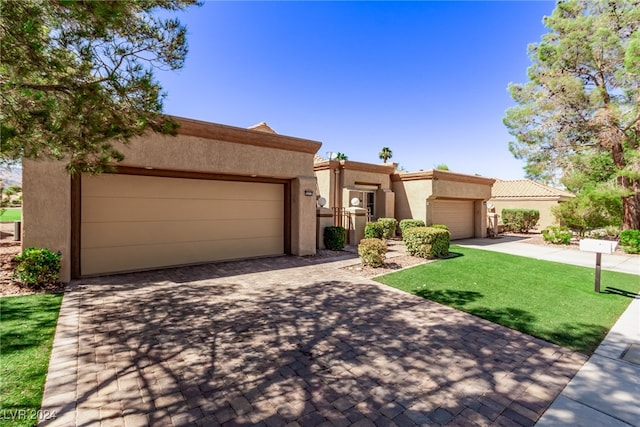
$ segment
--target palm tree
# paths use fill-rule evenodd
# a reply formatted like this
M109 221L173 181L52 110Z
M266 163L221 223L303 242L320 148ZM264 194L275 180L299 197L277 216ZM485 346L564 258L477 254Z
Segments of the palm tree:
M392 158L392 150L387 147L383 147L379 154L379 158L383 160L384 163L386 163L389 158Z
M346 154L339 152L337 154L336 152L335 159L338 160L348 160L348 156Z

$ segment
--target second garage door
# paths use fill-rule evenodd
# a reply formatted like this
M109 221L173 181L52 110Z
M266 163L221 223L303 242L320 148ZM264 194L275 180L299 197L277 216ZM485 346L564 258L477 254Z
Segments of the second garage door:
M213 261L284 254L284 215L285 197L284 184L191 179L111 174L83 177L81 195L81 236L80 253L81 275L90 275L148 269Z
M435 200L433 206L432 222L435 224L443 224L447 225L451 233L451 239L457 239L470 238L474 237L474 200Z

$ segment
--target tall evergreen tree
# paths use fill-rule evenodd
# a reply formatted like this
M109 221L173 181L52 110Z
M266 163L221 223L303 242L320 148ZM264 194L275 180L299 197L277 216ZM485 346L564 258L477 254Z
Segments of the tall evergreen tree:
M526 159L526 173L530 178L549 179L570 169L577 156L607 153L615 169L615 182L622 191L623 229L640 228L640 0L568 0L558 2L551 16L545 17L543 22L550 32L542 36L542 42L528 46L533 65L528 70L529 81L524 84L509 84L509 90L517 105L507 111L504 122L516 140L510 143L510 149L517 158Z
M154 69L177 69L182 67L187 53L186 30L176 18L160 18L157 12L181 10L197 2L192 0L71 1L14 0L0 2L0 127L2 143L0 163L9 164L23 158L51 158L65 161L69 172L99 172L112 163L123 160L116 143L126 143L133 136L140 135L147 129L175 135L176 124L161 114L163 96L160 85L154 78Z
M387 147L383 147L379 153L379 158L383 160L383 163L386 163L389 158L392 158L392 150Z

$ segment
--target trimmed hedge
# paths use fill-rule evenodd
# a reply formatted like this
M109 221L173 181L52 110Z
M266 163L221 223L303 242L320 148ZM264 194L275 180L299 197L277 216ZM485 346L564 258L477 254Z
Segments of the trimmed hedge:
M429 259L447 256L449 253L450 235L449 231L442 229L430 227L412 227L404 229L403 237L407 251L411 255Z
M386 239L390 239L395 237L397 225L398 225L398 221L394 218L379 218L378 223L382 224L384 231L383 237Z
M376 222L368 222L365 227L364 236L365 238L369 238L382 239L384 235L384 227L382 223Z
M361 259L362 264L366 266L379 267L383 265L385 260L385 255L387 251L387 247L384 240L375 238L366 238L361 240L358 246L358 253Z
M404 239L404 233L407 228L416 227L424 227L426 223L422 220L408 219L404 219L399 222L399 227Z
M433 224L428 227L436 228L441 229L443 229L449 231L449 229L447 225L441 224Z
M621 231L620 236L620 244L622 249L627 253L636 254L640 253L640 230L632 229Z
M527 232L535 227L540 217L539 211L535 209L503 209L501 213L503 226L504 225L506 231Z
M338 226L329 226L324 228L323 237L324 244L327 249L334 250L341 250L344 248L346 239L346 231L344 227Z
M568 245L571 240L572 234L569 228L564 226L549 226L542 231L543 240L549 242L553 244L561 244Z

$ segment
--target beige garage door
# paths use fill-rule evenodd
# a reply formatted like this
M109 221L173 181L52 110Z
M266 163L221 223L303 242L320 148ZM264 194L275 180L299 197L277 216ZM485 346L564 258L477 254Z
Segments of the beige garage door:
M284 184L225 181L106 174L99 176L90 176L82 178L81 247L81 275L89 275L147 269L212 261L282 254L284 250Z
M436 200L434 203L432 219L434 224L444 224L448 226L451 233L451 239L457 239L470 238L474 237L474 202L470 200Z

